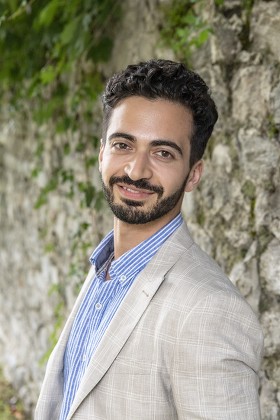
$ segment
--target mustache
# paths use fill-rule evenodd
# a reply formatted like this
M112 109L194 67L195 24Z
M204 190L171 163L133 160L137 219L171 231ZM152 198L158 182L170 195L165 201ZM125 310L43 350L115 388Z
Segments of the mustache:
M147 181L144 179L140 179L135 181L130 178L126 175L125 175L121 177L112 176L109 181L110 188L111 187L117 183L123 183L134 187L151 191L156 193L160 196L162 196L164 191L163 187L152 185Z

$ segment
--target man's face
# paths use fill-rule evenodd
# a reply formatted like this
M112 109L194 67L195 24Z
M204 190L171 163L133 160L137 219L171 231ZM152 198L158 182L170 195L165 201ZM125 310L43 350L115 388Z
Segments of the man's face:
M106 198L115 216L121 221L132 224L143 224L162 219L162 225L166 224L179 213L185 191L191 191L200 178L202 166L201 162L196 163L190 172L189 166L190 142L193 124L191 114L183 105L162 99L152 100L137 96L133 96L122 101L113 109L106 136L101 147L99 159L102 182Z

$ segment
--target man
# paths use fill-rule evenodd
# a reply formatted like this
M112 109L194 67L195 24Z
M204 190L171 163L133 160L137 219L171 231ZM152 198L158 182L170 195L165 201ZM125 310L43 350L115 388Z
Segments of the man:
M114 229L99 245L90 259L92 266L76 303L50 359L35 415L36 420L171 420L175 419L252 420L260 419L258 392L258 372L262 350L262 334L257 320L251 309L214 261L193 242L180 213L184 192L191 192L199 183L203 167L201 158L218 116L215 105L203 80L182 64L164 60L153 60L132 66L109 79L103 98L104 108L103 137L99 159L100 170L105 196L114 214Z

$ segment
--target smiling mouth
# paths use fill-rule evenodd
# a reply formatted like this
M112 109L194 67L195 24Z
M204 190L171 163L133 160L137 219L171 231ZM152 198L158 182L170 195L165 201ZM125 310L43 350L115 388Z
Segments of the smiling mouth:
M123 196L124 196L128 198L132 198L137 199L137 198L142 200L154 194L156 192L142 189L135 189L130 187L132 186L129 186L117 184L118 188Z

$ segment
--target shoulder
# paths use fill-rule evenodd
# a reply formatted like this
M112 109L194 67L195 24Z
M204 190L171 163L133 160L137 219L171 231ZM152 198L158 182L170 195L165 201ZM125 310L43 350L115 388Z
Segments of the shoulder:
M224 308L228 310L242 315L258 325L257 317L245 299L240 292L230 280L218 264L193 241L185 224L183 224L170 239L166 247L170 247L169 252L174 253L179 255L166 274L165 279L162 285L162 297L172 301L171 304L180 311L187 313L201 306L209 309L213 308L213 313L217 313L217 308Z
M168 279L176 279L176 282L180 284L180 287L185 287L188 289L193 287L201 292L204 290L208 293L214 293L218 291L223 291L240 295L239 291L235 287L218 264L194 242L185 223L183 223L181 227L166 241L167 254L177 254L178 256L173 265L171 265L166 277Z

